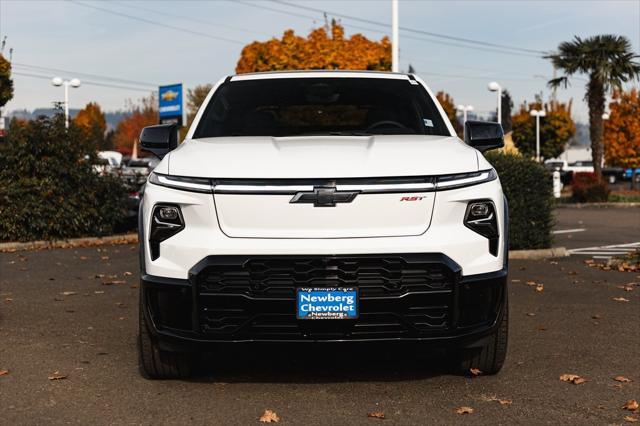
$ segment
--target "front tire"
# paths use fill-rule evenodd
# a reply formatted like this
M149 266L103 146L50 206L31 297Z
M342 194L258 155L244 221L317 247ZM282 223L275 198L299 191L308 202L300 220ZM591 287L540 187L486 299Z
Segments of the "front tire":
M483 375L493 375L498 373L501 369L506 358L508 337L508 302L505 300L504 312L495 332L490 338L488 343L478 348L464 349L459 356L459 360L457 368L460 373L464 374L468 374L472 368L480 370Z
M142 295L141 296L139 314L139 334L138 338L139 370L141 375L147 379L186 379L190 377L192 372L192 365L191 354L184 352L173 352L161 350L156 343L151 337L143 310Z

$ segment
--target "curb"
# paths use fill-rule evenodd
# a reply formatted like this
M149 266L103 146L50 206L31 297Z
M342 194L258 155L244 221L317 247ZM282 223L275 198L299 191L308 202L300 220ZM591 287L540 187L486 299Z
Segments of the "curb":
M553 248L546 249L528 250L515 250L509 251L509 259L526 260L538 260L550 258L568 257L570 255L565 247L557 247Z
M554 206L556 208L577 209L588 208L640 208L640 202L598 202L594 203L559 203Z
M11 252L31 250L36 250L60 248L69 248L86 247L108 245L133 244L138 242L138 234L123 234L103 237L89 237L65 240L43 241L23 242L25 243L16 242L0 243L0 252Z

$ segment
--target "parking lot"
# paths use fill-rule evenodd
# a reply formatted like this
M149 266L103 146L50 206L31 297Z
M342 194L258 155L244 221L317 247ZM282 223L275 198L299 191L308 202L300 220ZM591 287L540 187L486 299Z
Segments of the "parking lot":
M511 311L509 351L505 368L494 377L466 377L449 374L442 356L415 345L223 345L202 360L197 377L189 381L146 381L138 375L136 348L138 259L135 245L99 247L0 253L0 369L9 371L0 377L2 424L156 424L179 423L208 424L255 424L266 408L277 412L281 424L372 424L382 421L367 415L379 411L389 424L517 424L622 424L639 416L621 408L630 399L640 400L640 272L619 272L590 267L583 262L594 255L574 255L568 258L539 261L518 260L510 263L509 292ZM640 209L616 210L558 209L556 230L587 229L556 234L556 244L572 249L639 242ZM559 380L562 374L575 374L587 380L577 385ZM459 407L472 407L472 414L456 414ZM630 379L630 383L613 380L618 376Z

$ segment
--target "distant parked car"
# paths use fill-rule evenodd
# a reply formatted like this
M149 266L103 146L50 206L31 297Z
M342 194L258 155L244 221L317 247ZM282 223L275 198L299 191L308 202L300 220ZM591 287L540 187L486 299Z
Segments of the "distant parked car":
M544 161L544 166L548 171L552 173L556 170L560 172L560 176L562 184L567 184L571 182L573 172L567 170L568 163L564 160L549 159Z
M593 161L575 161L577 162L569 163L564 169L566 174L563 180L564 183L569 183L572 181L574 173L594 173ZM615 184L616 182L624 177L624 170L619 167L605 167L602 168L602 174L610 184Z
M145 183L150 172L156 167L159 162L159 160L155 158L138 158L134 159L130 159L124 163L121 169L121 174L123 178L127 183L141 185Z
M633 172L633 168L629 168L625 170L624 169L623 179L626 180L630 181L632 178ZM640 182L640 167L639 167L635 169L636 178L636 182Z
M98 161L93 166L97 173L110 173L118 169L122 163L122 154L116 151L98 151Z

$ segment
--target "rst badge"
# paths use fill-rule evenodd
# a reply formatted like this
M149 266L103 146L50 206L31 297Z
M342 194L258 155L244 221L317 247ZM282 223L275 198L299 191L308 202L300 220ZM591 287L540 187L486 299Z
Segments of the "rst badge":
M420 201L426 198L425 196L404 196L400 198L401 203L402 202L409 201Z

